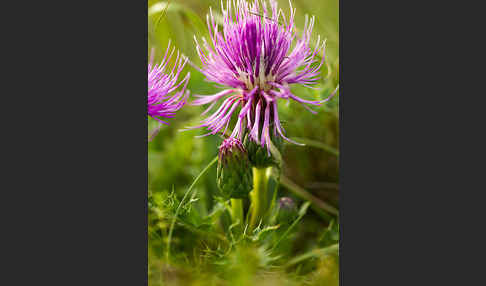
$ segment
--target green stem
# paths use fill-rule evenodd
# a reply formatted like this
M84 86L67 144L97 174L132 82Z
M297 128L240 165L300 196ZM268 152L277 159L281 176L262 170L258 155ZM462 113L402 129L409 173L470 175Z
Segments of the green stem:
M243 211L243 203L242 199L231 199L231 213L233 220L233 222L235 222L239 220L240 224L244 225L243 224L243 216L244 218Z
M331 146L315 140L303 138L293 137L289 138L297 142L302 143L308 146L318 148L328 152L336 156L339 156L339 151L333 147ZM291 146L299 146L297 145L288 145Z
M271 171L271 167L265 168L259 168L253 167L253 191L250 193L252 202L251 213L250 226L250 230L253 230L263 219L267 210L268 206L267 200L268 194L268 183Z
M297 185L292 181L286 177L281 175L280 180L280 184L281 184L298 196L304 199L308 200L314 205L334 215L334 216L338 216L339 214L339 210L327 203L316 197L304 189Z

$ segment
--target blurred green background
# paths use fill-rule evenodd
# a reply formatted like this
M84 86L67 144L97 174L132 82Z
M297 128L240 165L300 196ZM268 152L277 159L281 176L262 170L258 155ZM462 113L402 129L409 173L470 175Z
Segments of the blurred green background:
M215 165L207 172L195 186L193 194L174 230L171 248L172 258L170 265L165 257L168 228L176 206L196 177L216 155L221 138L215 135L196 139L197 135L205 134L203 129L181 132L182 128L196 125L203 118L199 115L205 107L185 105L167 127L163 126L159 134L148 144L149 164L149 285L252 285L256 281L261 285L338 285L338 257L316 251L337 241L338 222L334 216L313 203L279 251L278 259L269 254L261 244L238 246L228 250L217 243L217 236L223 235L224 231L218 232L214 222L208 222L217 207L215 196L217 190ZM339 96L335 97L320 108L312 108L319 113L314 115L294 101L279 103L279 114L288 136L292 138L300 138L307 143L305 147L287 144L282 154L284 163L282 175L299 187L297 191L280 184L277 197L287 196L292 198L300 208L308 196L339 209L339 157ZM194 36L200 38L207 35L206 16L211 5L214 13L219 13L221 2L214 0L171 0L168 7L166 1L148 1L148 51L155 47L155 59L159 61L169 42L190 59L194 65L201 66L195 49ZM338 0L293 0L292 4L296 11L296 25L298 29L304 27L305 14L314 15L316 19L312 42L316 43L318 35L327 40L326 63L322 68L322 79L317 90L293 86L292 91L300 97L321 99L327 97L339 83L339 25ZM192 94L213 94L220 90L214 83L206 82L202 74L188 64L183 73L190 72L191 76L188 88ZM306 254L311 257L289 267L290 259ZM277 1L287 18L289 14L289 1ZM149 131L156 127L157 123L149 118Z

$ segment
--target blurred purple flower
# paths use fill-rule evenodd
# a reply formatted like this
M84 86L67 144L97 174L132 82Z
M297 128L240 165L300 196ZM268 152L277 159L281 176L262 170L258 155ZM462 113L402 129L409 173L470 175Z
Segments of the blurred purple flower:
M170 42L160 64L153 64L154 52L152 51L150 60L148 66L148 115L159 122L168 125L167 121L161 120L164 118L173 118L176 111L180 109L186 102L190 92L185 90L190 76L190 72L177 84L177 80L180 74L188 60L177 52L177 57L172 68L169 67L170 60L174 52L175 48L169 53L170 47ZM182 84L183 86L180 90L172 94L170 94L178 89Z
M201 122L202 124L193 128L207 127L211 132L207 135L226 131L233 113L240 107L236 124L230 136L241 140L246 127L252 140L270 149L270 130L273 125L273 133L292 143L299 144L287 138L280 123L277 107L277 99L292 99L302 104L313 113L305 104L318 106L331 98L334 93L326 99L318 101L305 100L291 93L289 84L301 84L305 86L316 83L319 78L320 70L326 56L319 62L315 56L325 50L325 41L317 40L316 48L312 50L309 45L314 22L314 16L308 21L307 17L301 38L297 37L294 25L295 10L291 7L288 22L281 9L277 9L277 1L270 0L270 14L265 1L256 0L251 4L244 0L228 1L225 10L222 1L223 26L221 34L211 9L207 19L212 46L203 38L204 52L196 38L196 48L202 63L202 72L208 80L230 88L209 96L196 95L197 99L191 105L211 104L203 115L213 108L220 99L225 98L222 104L214 114ZM284 23L279 23L280 18Z
M295 208L295 204L291 198L289 197L283 197L279 199L279 205L280 209L290 209Z

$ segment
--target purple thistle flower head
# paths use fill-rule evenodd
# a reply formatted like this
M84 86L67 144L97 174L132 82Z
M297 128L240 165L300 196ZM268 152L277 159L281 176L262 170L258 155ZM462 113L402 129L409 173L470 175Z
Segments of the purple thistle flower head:
M314 23L314 17L306 21L302 36L298 38L294 26L295 11L291 6L290 17L287 21L275 0L269 0L270 7L268 9L266 0L261 1L255 0L250 4L245 0L228 1L225 9L222 1L223 27L220 32L211 9L207 19L210 37L210 44L203 37L203 46L196 40L196 48L202 63L202 72L208 80L228 88L216 94L208 96L197 95L192 105L211 104L203 115L213 108L218 101L224 98L223 102L217 111L194 128L205 127L213 134L220 132L226 133L232 115L240 106L236 124L230 136L241 139L247 131L250 138L262 147L266 145L269 153L270 145L270 132L292 143L299 144L287 138L280 123L277 107L277 99L292 99L302 104L313 113L305 104L318 106L332 97L319 101L304 100L291 93L289 86L293 84L301 84L305 86L316 83L320 75L320 69L324 61L325 57L319 62L316 58L317 53L324 52L325 42L318 39L315 49L311 49L309 44Z
M189 91L186 91L187 84L190 76L190 72L178 83L176 82L188 59L178 53L174 64L172 68L169 67L169 63L171 58L174 53L175 47L169 54L170 46L170 42L163 58L159 65L153 63L154 52L152 51L150 60L148 66L148 115L159 122L168 125L168 123L161 118L173 118L176 111L180 109L185 103L189 95ZM176 91L181 85L183 87L178 91Z

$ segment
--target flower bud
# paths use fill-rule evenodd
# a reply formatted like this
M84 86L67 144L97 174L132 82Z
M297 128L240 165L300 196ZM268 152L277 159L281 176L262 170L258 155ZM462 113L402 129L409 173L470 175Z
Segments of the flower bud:
M280 224L289 224L297 218L297 208L295 204L291 198L287 197L282 197L278 202L278 206L277 223Z
M249 159L253 167L262 168L266 168L272 166L276 166L278 167L280 163L277 158L273 155L267 147L262 146L253 140L248 135L243 139L243 144L247 151ZM271 135L271 142L278 152L282 152L283 146L284 145L283 141L280 137Z
M219 148L217 175L217 184L224 198L246 198L252 189L252 170L247 153L240 141L231 137L224 140Z

